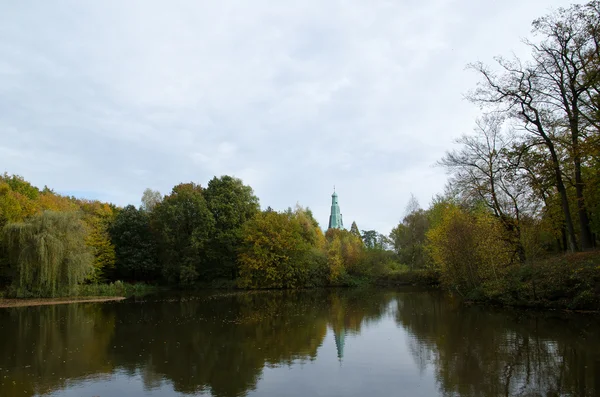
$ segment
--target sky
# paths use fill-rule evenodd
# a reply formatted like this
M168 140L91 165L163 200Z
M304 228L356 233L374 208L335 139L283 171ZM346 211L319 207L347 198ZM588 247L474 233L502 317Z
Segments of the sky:
M442 192L448 176L435 164L461 135L470 133L481 110L463 98L477 84L478 76L464 66L477 61L492 64L495 55L526 57L528 52L520 40L530 36L532 20L571 2L558 0L403 0L205 1L123 0L80 1L0 0L0 172L20 175L38 187L49 186L59 193L137 206L146 187L168 194L175 184L192 181L205 186L213 176L234 175L253 188L262 206L282 210L297 204L310 207L323 228L327 226L334 184L347 229L354 220L362 230L374 229L387 234L402 219L412 193L425 208L435 194Z

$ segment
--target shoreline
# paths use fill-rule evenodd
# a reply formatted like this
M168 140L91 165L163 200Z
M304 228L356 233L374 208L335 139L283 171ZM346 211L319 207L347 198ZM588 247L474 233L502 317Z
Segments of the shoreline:
M40 298L26 299L0 298L0 308L25 307L65 304L78 303L103 302L120 301L126 299L126 297L120 297L114 296L112 297L85 297L77 298L79 297L56 298Z

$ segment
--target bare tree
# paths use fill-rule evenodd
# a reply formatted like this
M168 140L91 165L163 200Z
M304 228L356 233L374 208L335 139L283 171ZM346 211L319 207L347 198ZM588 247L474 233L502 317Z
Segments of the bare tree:
M470 202L481 202L491 209L500 220L511 237L511 242L516 247L515 251L521 261L525 261L525 252L521 240L521 222L522 212L533 212L537 203L531 200L530 190L527 184L522 182L521 170L514 163L510 157L513 142L512 137L502 132L504 118L496 114L488 114L478 120L474 135L463 135L458 141L462 146L459 151L448 152L439 164L445 167L451 175L450 184L463 201Z
M482 75L483 81L479 83L477 88L468 95L468 99L481 105L494 106L496 110L522 122L524 130L538 139L546 148L550 157L555 181L555 185L560 196L570 250L577 251L577 242L570 210L570 206L561 168L561 160L556 146L558 142L556 125L558 121L554 110L540 94L540 81L536 68L531 65L524 65L520 60L508 61L502 58L497 58L498 63L502 70L502 74L498 76L482 63L472 64L468 66Z
M583 249L593 248L594 241L590 227L590 222L584 196L585 185L582 175L582 162L585 155L582 151L581 142L588 134L594 125L594 118L585 111L592 102L589 95L598 92L598 58L594 55L597 51L597 38L590 34L590 29L598 31L598 2L593 2L587 5L574 5L567 9L561 9L547 16L540 18L533 22L534 33L542 35L544 39L538 43L526 41L532 50L537 83L534 87L535 93L558 118L559 125L568 137L567 145L573 167L574 183L579 220L581 245ZM594 21L594 11L597 15Z

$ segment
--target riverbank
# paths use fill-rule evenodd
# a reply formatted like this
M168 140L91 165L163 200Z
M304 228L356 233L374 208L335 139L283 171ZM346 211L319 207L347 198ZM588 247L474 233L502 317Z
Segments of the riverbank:
M0 298L0 308L25 307L32 306L55 305L59 304L82 303L99 302L120 301L126 299L126 297L71 297L69 298L52 298L30 299L10 299Z
M0 307L8 307L1 305L11 301L11 306L30 306L29 302L51 302L42 304L65 303L88 301L92 301L121 300L130 297L138 297L166 290L165 287L142 283L126 283L119 281L111 283L99 284L86 284L78 286L75 290L70 293L57 293L56 296L40 296L28 291L20 291L11 287L4 291L0 290ZM24 302L24 304L15 304L19 302Z
M465 303L548 310L560 310L584 312L600 312L600 251L558 254L523 264L511 266L495 278L484 279L469 288L452 285L444 276L444 272L437 270L423 270L382 275L374 281L377 286L398 286L411 285L431 287L438 286L462 298Z
M553 256L519 266L511 267L499 282L483 284L465 298L474 302L497 304L507 306L543 309L555 309L579 311L600 311L600 251L596 250L588 252L569 253Z

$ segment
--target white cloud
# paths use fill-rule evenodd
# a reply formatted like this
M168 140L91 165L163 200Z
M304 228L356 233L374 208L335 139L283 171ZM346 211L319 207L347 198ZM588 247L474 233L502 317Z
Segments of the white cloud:
M38 185L48 185L60 191L80 192L121 204L137 203L146 186L167 193L175 184L192 180L204 184L215 175L234 174L253 186L263 205L281 209L299 203L313 208L322 225L327 223L332 186L336 183L346 224L355 219L363 229L375 228L387 233L401 217L411 192L426 206L433 194L442 190L445 179L443 170L430 167L461 133L470 131L478 110L461 99L464 92L474 86L477 77L463 69L466 63L478 60L490 62L493 55L524 51L519 39L530 32L530 20L545 13L549 6L568 5L566 0L483 2L477 0L371 1L235 1L211 2L155 0L84 2L66 0L49 3L14 2L4 5L0 18L0 105L4 112L0 125L0 153L4 170L22 175Z

